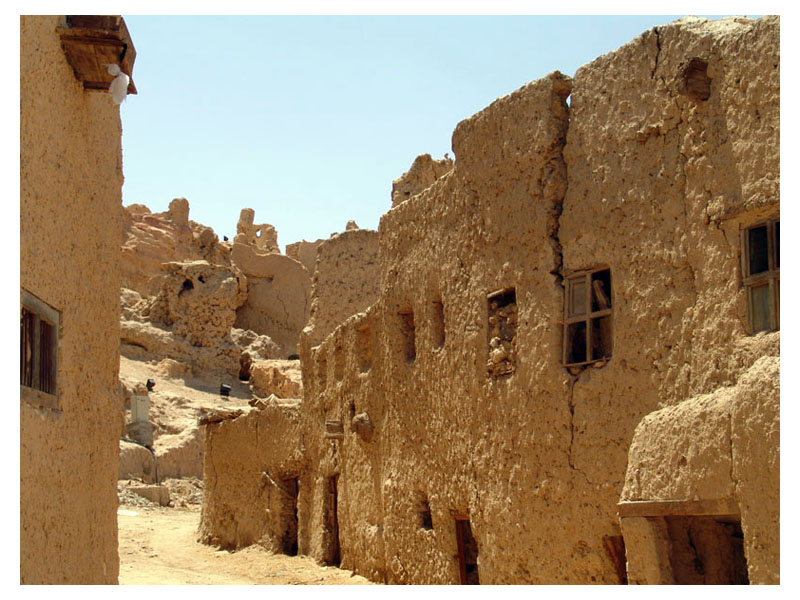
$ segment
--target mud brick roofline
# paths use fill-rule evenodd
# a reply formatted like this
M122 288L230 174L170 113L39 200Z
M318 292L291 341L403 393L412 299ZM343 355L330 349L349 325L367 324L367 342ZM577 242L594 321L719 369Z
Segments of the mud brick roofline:
M129 75L128 94L137 94L132 75L136 52L123 18L119 16L93 16L71 15L66 17L66 25L57 29L67 61L73 69L77 79L83 82L84 89L97 90L107 90L114 77L109 74L105 65L111 63L120 65L123 72Z

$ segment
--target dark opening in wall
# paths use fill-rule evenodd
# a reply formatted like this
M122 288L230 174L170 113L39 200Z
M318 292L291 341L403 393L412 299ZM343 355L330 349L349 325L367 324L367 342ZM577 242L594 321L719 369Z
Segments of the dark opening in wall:
M479 580L478 563L478 548L477 543L472 534L470 522L466 517L455 517L455 524L457 543L457 552L459 567L460 583L463 585L477 585L481 582Z
M432 307L431 321L433 344L434 349L438 349L443 347L445 342L445 327L443 303L442 303L441 299L433 300Z
M696 516L667 516L665 519L670 540L670 552L669 561L672 568L674 584L705 585L749 584L747 565L744 552L743 535L739 519L734 517Z
M189 279L185 279L182 285L182 289L179 291L178 296L179 296L188 291L193 289L194 287L193 282Z
M295 556L298 552L298 515L297 511L298 491L298 476L286 476L281 479L281 486L282 496L280 516L284 529L280 539L281 552L288 555Z
M367 372L371 367L372 352L371 345L371 333L369 325L365 325L356 331L356 350L358 365L360 372Z
M705 60L695 57L690 59L682 68L679 79L680 83L680 92L697 102L707 100L710 96L710 90L711 80L708 76L707 72L708 64Z
M334 366L335 376L337 381L341 381L344 377L345 363L345 355L343 347L341 345L337 345L334 352Z
M323 557L323 562L327 565L339 566L341 561L340 552L338 510L338 474L327 478L324 503L324 529L322 545Z
M508 288L487 294L488 306L488 352L487 371L490 376L497 377L513 374L516 366L516 346L515 341L517 330L517 309L515 288Z
M402 348L406 362L414 362L416 357L415 331L414 312L410 309L399 311L398 316L399 327L403 345Z
M433 530L432 515L428 500L425 496L420 500L418 509L419 527L426 530Z
M249 381L251 374L252 358L248 352L244 352L240 355L239 364L240 366L238 378L242 381Z

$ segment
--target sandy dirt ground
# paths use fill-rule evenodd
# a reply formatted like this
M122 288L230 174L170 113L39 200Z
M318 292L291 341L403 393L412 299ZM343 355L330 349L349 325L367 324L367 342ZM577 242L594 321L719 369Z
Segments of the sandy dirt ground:
M120 505L118 513L120 570L119 583L125 585L159 584L164 585L186 584L205 585L219 584L342 585L364 585L372 582L339 568L318 566L311 558L270 554L259 546L252 546L236 552L230 552L196 542L201 506L193 505L183 508L169 508Z

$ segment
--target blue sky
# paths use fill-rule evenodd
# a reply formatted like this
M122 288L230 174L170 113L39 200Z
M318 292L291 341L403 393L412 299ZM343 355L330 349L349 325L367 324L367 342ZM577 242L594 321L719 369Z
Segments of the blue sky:
M377 229L380 216L390 208L391 181L406 171L418 154L429 153L438 159L451 150L451 133L457 124L498 98L556 69L572 76L578 67L626 43L652 26L666 23L680 16L537 16L351 17L345 16L157 17L124 15L137 52L133 76L138 92L122 105L124 186L123 204L144 203L154 212L165 210L173 197L187 197L191 207L190 218L212 227L219 236L233 237L240 208L255 208L257 222L274 224L281 247L301 239L326 238L353 218L363 228Z

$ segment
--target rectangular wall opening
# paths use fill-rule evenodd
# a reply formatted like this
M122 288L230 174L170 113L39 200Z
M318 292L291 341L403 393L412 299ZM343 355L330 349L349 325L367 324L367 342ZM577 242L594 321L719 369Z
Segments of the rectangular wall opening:
M675 584L710 585L750 584L744 550L744 541L740 521L737 517L699 516L666 516L665 520L670 540L670 554L669 558Z
M471 530L470 521L464 517L455 517L455 523L460 581L461 585L477 585L480 583L479 579L478 564L478 547Z
M288 476L282 478L280 482L281 484L282 495L280 518L284 528L283 532L280 539L281 552L288 555L295 556L298 552L298 516L297 511L298 489L298 476Z
M435 349L439 349L443 347L445 342L445 332L444 309L441 299L437 299L432 303L431 318L432 340L434 350Z
M344 350L341 344L336 346L334 353L334 369L335 377L337 381L341 381L344 376L345 364L345 355Z
M600 268L575 273L567 277L565 284L563 360L565 367L582 367L589 364L611 359L613 349L612 312L612 293L610 268Z
M328 478L326 483L324 508L323 560L326 565L339 566L341 562L339 535L338 508L338 474Z
M371 343L371 333L369 325L365 325L356 331L356 351L359 370L363 373L369 371L371 367L372 352Z
M415 329L414 314L411 309L398 312L398 318L401 340L402 338L402 350L405 361L410 363L415 361L416 357Z
M516 354L515 341L517 330L517 309L515 288L508 288L487 294L488 308L488 350L487 373L494 378L512 374L516 367Z
M421 495L417 507L418 524L421 529L428 530L433 530L432 514L427 496Z

